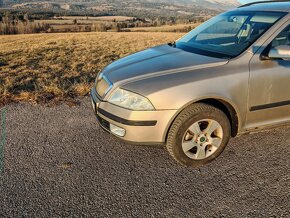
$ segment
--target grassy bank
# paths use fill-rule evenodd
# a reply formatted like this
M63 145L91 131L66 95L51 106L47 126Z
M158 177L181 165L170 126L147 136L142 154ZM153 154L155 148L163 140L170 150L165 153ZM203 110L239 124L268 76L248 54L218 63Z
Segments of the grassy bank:
M70 34L48 34L26 35L0 36L0 105L6 104L12 102L26 101L34 103L43 103L54 104L62 101L71 102L75 102L78 98L87 95L97 74L104 66L117 59L131 53L156 45L172 41L180 37L183 34L167 33L72 33Z

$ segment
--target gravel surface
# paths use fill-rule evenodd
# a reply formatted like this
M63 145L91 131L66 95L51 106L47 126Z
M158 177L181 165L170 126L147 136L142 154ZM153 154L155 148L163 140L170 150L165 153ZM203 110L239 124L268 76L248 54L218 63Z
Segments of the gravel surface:
M165 149L159 146L132 146L121 142L98 127L91 109L90 101L86 97L79 106L70 108L67 104L51 108L22 104L8 105L7 110L7 143L5 147L4 171L0 179L0 217L135 217L290 217L290 127L282 128L232 139L222 156L212 163L199 169L192 169L179 166L170 157Z

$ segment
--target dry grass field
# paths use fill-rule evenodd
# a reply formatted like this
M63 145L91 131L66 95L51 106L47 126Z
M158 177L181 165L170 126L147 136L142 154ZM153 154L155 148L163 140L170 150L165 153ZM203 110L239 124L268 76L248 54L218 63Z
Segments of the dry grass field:
M169 33L67 33L63 34L38 34L26 35L0 36L0 105L6 104L12 102L27 101L33 103L38 103L53 104L64 101L70 103L76 103L79 97L87 95L91 87L98 72L106 65L113 61L131 53L156 45L169 42L178 38L183 34Z
M193 29L199 25L198 23L193 23L195 24L182 24L170 25L166 25L154 27L143 27L127 28L132 32L187 32Z
M60 17L56 17L55 19L47 20L35 20L35 22L49 24L53 25L72 24L74 23L74 20L77 20L77 23L82 24L90 24L104 22L120 22L129 21L134 19L134 17L120 16L104 16L94 17L76 16L64 16Z
M75 20L73 19L81 20L85 20L102 21L125 21L134 19L134 17L122 16L104 16L92 17L88 16L90 17L82 16L63 16L58 18L61 18L59 19L70 20Z
M42 25L50 25L46 32L54 33L77 32L107 32L103 29L106 27L110 31L116 32L116 29L112 28L113 27L117 28L118 21L119 22L130 22L134 19L133 17L121 16L101 16L97 17L75 16L63 16L61 17L55 17L54 19L46 20L35 20L34 23Z

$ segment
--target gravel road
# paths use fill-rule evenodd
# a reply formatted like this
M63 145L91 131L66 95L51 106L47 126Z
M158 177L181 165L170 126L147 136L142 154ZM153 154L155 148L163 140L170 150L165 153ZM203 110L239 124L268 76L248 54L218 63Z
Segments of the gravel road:
M79 106L70 108L67 104L51 108L40 106L33 106L26 104L7 105L7 142L4 153L4 171L0 179L0 217L183 217L290 217L290 127L282 128L232 139L222 156L212 163L200 169L189 169L178 165L172 160L163 147L158 146L134 146L123 143L101 130L97 125L91 109L89 98L85 98Z

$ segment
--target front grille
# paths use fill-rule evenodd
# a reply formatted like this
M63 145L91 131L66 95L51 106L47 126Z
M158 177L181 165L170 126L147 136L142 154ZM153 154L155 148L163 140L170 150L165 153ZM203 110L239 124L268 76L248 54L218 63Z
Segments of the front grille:
M98 115L97 114L97 118L101 126L107 130L110 131L110 123L102 118Z
M101 74L100 78L97 80L96 85L96 90L98 95L102 98L105 96L112 87L112 85L110 81L104 76Z

